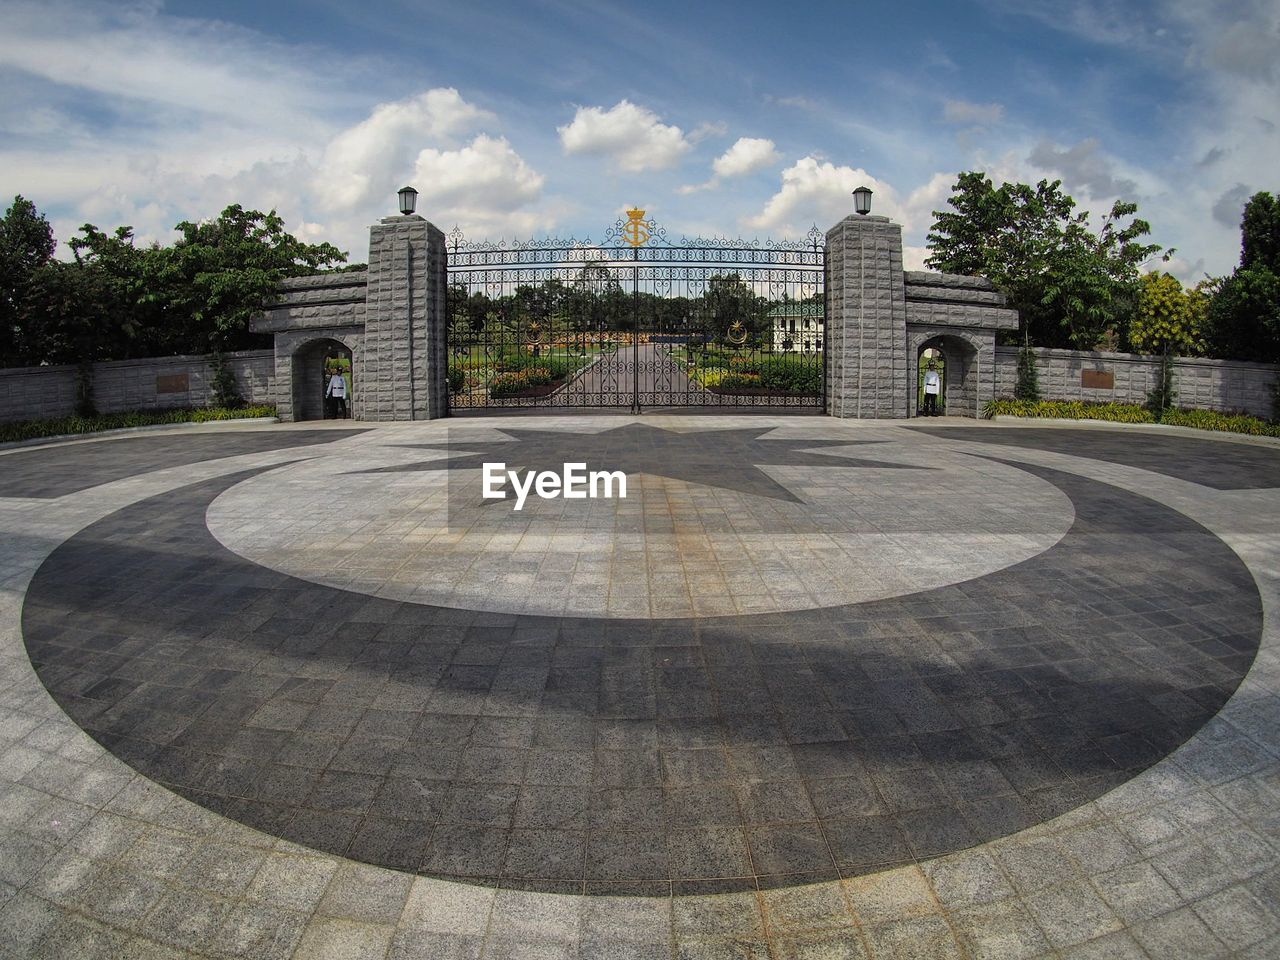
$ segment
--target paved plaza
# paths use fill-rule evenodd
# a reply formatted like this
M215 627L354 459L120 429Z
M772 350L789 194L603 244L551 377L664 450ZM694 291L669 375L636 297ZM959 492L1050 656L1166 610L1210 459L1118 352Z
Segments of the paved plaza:
M495 958L626 960L1280 957L1280 677L1275 620L1280 594L1280 443L1157 428L653 414L469 418L425 423L208 427L0 450L0 957ZM622 471L627 497L487 499L482 466L496 461L513 471Z

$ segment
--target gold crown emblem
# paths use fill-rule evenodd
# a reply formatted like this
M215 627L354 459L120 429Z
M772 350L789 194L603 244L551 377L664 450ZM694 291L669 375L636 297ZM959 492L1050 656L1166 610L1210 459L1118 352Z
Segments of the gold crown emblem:
M646 211L638 208L633 208L626 211L628 218L633 221L640 221L644 219Z

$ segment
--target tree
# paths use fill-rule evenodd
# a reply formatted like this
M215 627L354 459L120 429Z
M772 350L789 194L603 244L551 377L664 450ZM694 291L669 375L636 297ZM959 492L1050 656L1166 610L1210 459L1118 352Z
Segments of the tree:
M1212 355L1224 358L1280 362L1280 200L1268 192L1254 194L1245 205L1242 220L1242 250L1240 264L1232 274L1221 282L1209 305L1207 338Z
M937 211L928 239L930 253L925 265L942 271L987 276L1008 298L1010 306L1020 311L1022 335L1044 345L1088 349L1094 347L1107 331L1124 326L1135 298L1140 265L1162 248L1139 240L1151 231L1148 222L1135 218L1136 204L1116 201L1096 234L1088 227L1089 212L1075 212L1075 201L1060 189L1061 181L1040 181L1035 187L1019 183L996 186L981 172L961 173L949 199L950 211Z
M345 262L346 255L329 243L306 244L285 231L283 221L274 210L266 214L231 204L214 220L197 222L183 221L175 227L183 236L168 251L160 277L172 309L191 320L194 329L207 338L205 345L191 344L196 350L234 350L258 345L249 328L249 319L276 296L276 287L282 278L312 274Z
M92 288L98 314L108 314L118 320L97 348L108 359L124 359L184 352L193 335L172 305L163 277L166 252L158 244L136 247L132 227L122 226L109 234L86 222L69 242L81 275Z
M1204 351L1204 332L1208 310L1209 298L1202 288L1185 290L1181 282L1168 273L1156 271L1143 276L1129 333L1130 345L1136 352L1190 356L1202 355Z
M78 366L76 411L82 415L92 415L92 364L96 361L114 358L121 343L127 341L132 333L132 317L116 297L112 278L97 265L51 260L32 272L28 294L19 311L18 324L27 352L26 363L74 364Z
M52 230L46 218L38 212L33 203L18 194L0 222L0 365L19 364L26 362L27 348L22 341L19 317L29 293L32 275L52 259L55 246Z

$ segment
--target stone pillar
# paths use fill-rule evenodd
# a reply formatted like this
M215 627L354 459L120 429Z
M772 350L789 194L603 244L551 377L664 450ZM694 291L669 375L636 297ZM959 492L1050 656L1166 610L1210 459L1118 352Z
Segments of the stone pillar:
M369 265L361 382L355 385L364 419L389 421L439 418L447 414L446 294L447 288L446 249L444 233L419 215L389 217L370 227Z
M854 214L842 220L826 234L826 389L828 414L843 418L907 418L910 390L906 335L906 301L902 254L901 226L882 216L862 216Z

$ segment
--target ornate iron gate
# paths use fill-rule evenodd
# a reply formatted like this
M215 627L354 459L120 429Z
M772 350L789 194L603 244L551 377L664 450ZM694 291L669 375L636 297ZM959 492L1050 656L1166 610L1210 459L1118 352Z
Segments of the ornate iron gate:
M456 228L449 238L448 324L450 403L453 409L530 406L641 408L703 406L818 408L824 407L824 297L822 239L815 227L802 242L667 240L664 230L637 209L607 231L604 242L551 239L519 244L469 242Z

